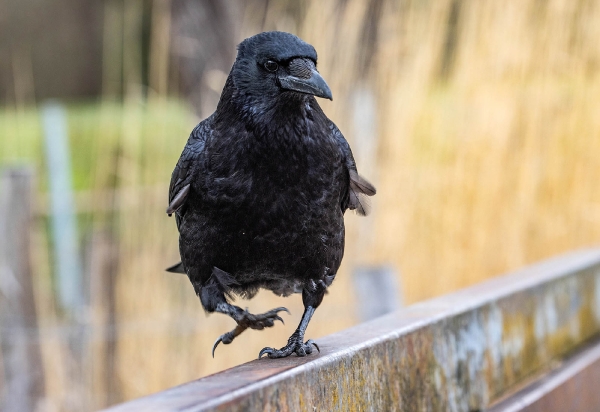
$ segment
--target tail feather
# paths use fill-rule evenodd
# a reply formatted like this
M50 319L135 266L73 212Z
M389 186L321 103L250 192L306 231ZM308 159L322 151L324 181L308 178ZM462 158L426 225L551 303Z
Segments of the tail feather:
M180 262L176 264L167 268L166 270L167 272L176 273L186 274L186 272L185 270L182 262Z

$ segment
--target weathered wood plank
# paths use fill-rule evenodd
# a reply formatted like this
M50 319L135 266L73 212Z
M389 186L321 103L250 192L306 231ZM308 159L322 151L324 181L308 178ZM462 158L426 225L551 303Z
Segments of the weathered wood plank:
M564 362L560 367L532 383L514 395L504 400L487 411L491 412L579 412L600 411L600 391L598 387L600 380L600 342L595 342Z
M317 340L322 353L302 358L292 357L280 360L258 360L143 398L113 407L112 412L139 411L245 411L249 410L282 411L369 411L392 410L421 411L473 411L482 410L546 368L555 360L564 357L600 332L600 250L588 250L565 255L442 297L418 304L353 328Z
M44 391L43 370L37 332L37 322L33 286L30 249L30 237L32 222L33 170L26 167L4 169L0 175L0 342L4 380L4 386L0 394L0 410L8 412L35 411L37 401L43 396Z

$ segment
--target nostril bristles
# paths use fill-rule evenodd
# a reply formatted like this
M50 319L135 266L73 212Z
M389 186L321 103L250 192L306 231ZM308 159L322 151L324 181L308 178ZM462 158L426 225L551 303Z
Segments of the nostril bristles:
M312 73L315 68L315 65L313 61L307 58L294 58L289 64L289 70L291 75L300 78L307 79L311 77Z

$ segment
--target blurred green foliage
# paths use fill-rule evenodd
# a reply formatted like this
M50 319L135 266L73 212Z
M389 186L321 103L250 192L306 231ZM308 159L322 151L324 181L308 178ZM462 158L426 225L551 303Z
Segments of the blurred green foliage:
M74 191L104 189L127 184L152 185L168 182L170 174L188 135L196 120L184 103L177 100L163 100L155 103L120 103L107 101L95 102L70 103L66 105L73 175ZM43 135L39 106L29 106L22 110L7 108L0 109L0 133L3 137L0 141L0 164L30 163L35 166L39 175L39 189L45 192L47 188L43 143Z

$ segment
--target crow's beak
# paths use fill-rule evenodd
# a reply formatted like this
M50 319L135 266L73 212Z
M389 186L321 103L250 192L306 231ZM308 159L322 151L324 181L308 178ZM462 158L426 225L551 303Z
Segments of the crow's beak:
M290 90L313 95L317 97L320 97L332 100L332 94L328 85L316 69L312 69L309 77L305 78L297 77L292 75L288 75L279 77L280 84L283 89Z

